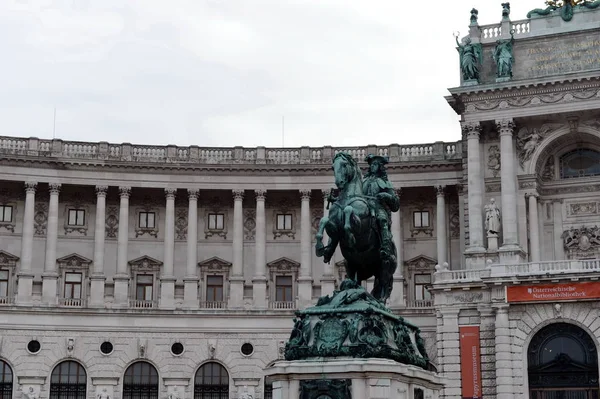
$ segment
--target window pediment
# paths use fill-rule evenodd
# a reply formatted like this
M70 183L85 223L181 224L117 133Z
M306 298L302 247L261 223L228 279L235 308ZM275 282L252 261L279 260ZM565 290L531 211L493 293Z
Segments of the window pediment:
M135 259L128 262L128 263L132 268L138 271L146 271L150 272L155 271L159 271L161 266L164 264L160 261L146 255L143 256Z
M406 266L408 266L409 270L433 271L438 261L425 255L420 255L404 262Z
M230 268L232 267L232 263L222 259L218 257L213 257L198 263L199 267L204 270L217 273L225 273L229 272Z
M92 261L92 260L75 253L71 254L57 259L57 263L59 267L63 268L76 269L88 269Z
M9 266L13 267L16 266L16 263L20 258L14 255L2 250L0 250L0 266Z
M267 267L271 270L275 272L296 272L300 267L300 263L286 257L283 257L278 259L271 262L267 263Z

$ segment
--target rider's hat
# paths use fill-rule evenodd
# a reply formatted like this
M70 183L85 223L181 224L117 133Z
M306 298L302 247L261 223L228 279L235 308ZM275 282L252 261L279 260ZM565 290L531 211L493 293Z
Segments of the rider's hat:
M369 154L365 159L365 160L369 165L374 161L378 161L382 165L389 163L389 161L388 157L381 156L377 155Z

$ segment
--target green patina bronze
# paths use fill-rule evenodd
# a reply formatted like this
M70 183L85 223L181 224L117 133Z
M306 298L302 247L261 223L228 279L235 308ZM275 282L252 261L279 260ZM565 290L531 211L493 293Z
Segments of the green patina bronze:
M498 78L511 78L513 74L512 72L514 59L513 52L514 37L513 36L514 32L511 30L511 39L501 39L496 42L496 46L493 53L493 58L496 64L497 68L496 74Z
M543 9L534 9L527 14L528 19L535 15L545 16L550 14L556 10L560 10L561 17L564 21L568 21L572 20L575 11L582 8L593 9L600 7L600 0L591 1L587 0L560 0L556 1L546 1L547 8Z
M300 399L347 399L351 398L351 379L344 379L342 380L304 380L300 381Z
M393 313L384 305L392 290L394 272L396 268L396 252L391 231L391 213L399 210L399 199L387 176L385 168L387 161L385 157L369 155L366 159L369 168L363 177L357 162L347 153L338 153L333 160L334 181L340 193L336 198L331 194L329 200L332 205L328 216L321 220L316 237L316 255L329 262L338 244L345 259L347 277L333 294L321 297L315 306L297 312L292 333L285 349L286 360L345 356L359 358L385 358L427 369L428 359L419 329ZM361 286L361 282L371 276L375 277L371 294ZM325 230L330 239L326 247L322 242Z
M482 62L482 47L480 43L472 43L470 36L466 38L464 44L462 44L458 41L458 37L455 38L460 56L460 65L463 78L464 81L475 81L479 82L480 74L480 66Z

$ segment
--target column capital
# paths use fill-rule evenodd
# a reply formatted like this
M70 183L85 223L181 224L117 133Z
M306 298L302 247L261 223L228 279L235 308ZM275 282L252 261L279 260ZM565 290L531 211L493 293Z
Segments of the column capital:
M537 199L538 197L539 199L539 194L535 191L527 191L525 194L525 196L526 198L533 197Z
M321 191L323 199L323 200L327 200L328 199L330 194L331 194L331 189L322 189Z
M435 188L437 197L444 197L445 195L445 187L447 186L441 185L436 185Z
M35 193L37 185L37 182L31 181L29 181L24 183L26 192L30 192Z
M125 186L119 186L119 191L121 199L122 198L129 198L131 194L131 187Z
M61 184L59 183L49 183L49 188L50 194L58 195L60 191L61 187Z
M108 189L108 186L103 186L97 185L95 188L96 193L97 197L106 197Z
M189 200L197 200L199 196L199 189L194 188L192 189L187 189L188 196Z
M266 190L264 189L255 189L256 200L260 200L264 201L266 198Z
M166 199L169 200L174 200L176 195L177 189L175 188L165 188L164 191L165 191Z
M459 196L464 194L464 185L461 183L458 184L456 184L456 187L457 193Z
M299 189L302 201L309 201L310 199L311 194L311 190L309 189Z
M467 136L467 138L479 139L481 130L481 126L479 122L462 122L461 125L462 132Z
M233 189L232 192L234 198L234 202L235 200L239 201L243 200L244 194L244 190L242 189Z
M496 126L500 136L507 135L513 136L512 135L515 128L515 124L513 120L511 119L504 119L500 120L496 120Z

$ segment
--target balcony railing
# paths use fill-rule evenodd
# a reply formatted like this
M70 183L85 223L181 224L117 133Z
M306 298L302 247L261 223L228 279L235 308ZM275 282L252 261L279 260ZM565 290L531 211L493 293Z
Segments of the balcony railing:
M0 305L10 305L14 302L14 298L5 296L1 296L0 299Z
M600 259L591 259L587 260L572 260L550 261L534 262L518 264L490 264L488 268L478 269L456 270L442 270L434 273L434 283L454 283L475 282L480 281L484 278L507 277L523 277L539 275L557 275L571 273L579 273L600 272Z
M151 300L130 300L130 306L131 308L140 309L148 309L155 308L155 301Z
M201 301L199 307L202 309L223 309L227 308L227 302L223 301Z
M270 301L269 304L269 308L272 309L295 309L296 306L294 301Z
M81 298L59 298L59 305L65 307L75 307L73 308L85 307L85 300Z
M32 138L4 137L0 136L0 154L61 159L71 159L108 160L153 163L221 164L329 164L338 152L348 152L363 163L366 154L376 154L386 156L393 162L399 162L462 159L462 142L438 142L426 144L406 145L395 144L384 146L345 147L341 148L325 147L274 148L260 147L253 148L235 147L226 148L189 146L185 147L171 145L163 146L123 144L115 144L104 142L86 142L64 141L59 139L47 140Z
M407 300L406 307L406 308L417 309L424 309L433 308L433 300Z

